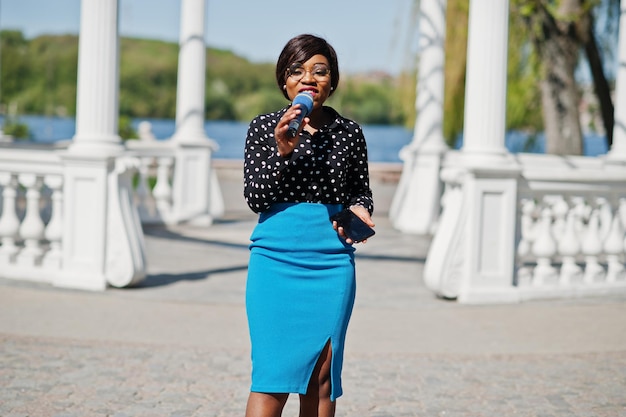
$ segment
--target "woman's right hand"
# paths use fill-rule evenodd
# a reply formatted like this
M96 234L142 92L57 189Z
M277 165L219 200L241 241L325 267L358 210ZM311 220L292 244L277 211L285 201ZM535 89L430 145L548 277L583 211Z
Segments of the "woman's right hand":
M297 117L301 113L300 104L296 104L295 106L290 107L279 121L275 128L274 135L277 145L279 154L284 157L285 157L291 154L299 142L299 134L302 129L309 121L309 117L305 117L302 122L298 131L294 137L289 137L288 133L289 123Z
M362 206L358 205L350 205L350 210L355 214L370 227L376 227L367 209ZM346 240L346 243L351 244L356 243L346 236L343 228L338 225L337 221L333 221L332 223L334 230L338 233L340 237ZM367 243L367 239L363 239L360 243Z

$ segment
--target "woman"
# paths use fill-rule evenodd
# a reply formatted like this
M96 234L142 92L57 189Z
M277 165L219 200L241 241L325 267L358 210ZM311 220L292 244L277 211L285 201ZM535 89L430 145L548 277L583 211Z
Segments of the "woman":
M246 412L247 417L280 416L290 393L300 393L300 416L334 416L336 398L342 394L341 373L345 336L355 297L354 243L336 223L329 220L330 216L348 207L372 228L373 201L369 183L366 143L360 126L323 104L338 86L339 76L336 52L324 39L311 35L299 35L286 44L277 61L276 78L285 98L291 101L300 93L306 91L313 95L313 107L309 116L304 118L294 138L288 133L289 125L302 111L300 104L288 106L278 111L257 117L250 124L246 142L244 172L244 195L250 208L261 215L251 237L251 251L246 292L246 304L252 348L252 384Z

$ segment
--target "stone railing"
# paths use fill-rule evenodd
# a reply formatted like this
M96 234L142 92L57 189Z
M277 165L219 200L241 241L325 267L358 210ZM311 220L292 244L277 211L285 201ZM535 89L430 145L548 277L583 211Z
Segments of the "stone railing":
M126 142L126 146L140 161L135 188L135 201L142 224L175 224L186 222L202 225L208 225L223 215L224 207L221 191L215 171L212 167L212 153L215 146L210 140L189 144L181 144L173 141L134 140Z
M45 282L60 286L97 290L110 286L124 287L136 283L145 276L145 252L141 223L177 224L183 222L206 225L223 214L224 205L216 174L211 165L212 141L200 141L182 144L171 141L142 141L127 141L126 149L110 156L86 155L71 151L70 142L61 145L3 144L0 153L0 277Z
M9 147L3 146L0 153L0 198L2 210L0 214L0 269L2 277L18 279L24 278L40 281L52 281L62 268L62 213L64 180L63 175L63 167L58 153L42 149L21 149L13 145Z
M123 287L139 282L145 275L143 236L130 197L130 181L136 169L136 160L123 154L104 164L101 184L105 190L98 191L98 182L92 182L88 175L82 171L76 157L71 156L63 146L13 145L2 147L0 154L0 255L0 277L13 279L43 282L66 287L90 289L102 289L109 285ZM101 205L93 198L97 194L108 195ZM98 268L87 266L92 259Z
M508 155L505 163L494 166L467 163L467 157L460 152L450 151L440 176L446 186L442 201L443 210L425 263L424 274L425 285L439 296L469 303L512 302L537 298L567 298L591 295L603 295L626 291L626 165L614 163L605 158L573 157L528 154Z
M175 162L175 150L166 142L154 142L147 146L136 146L139 142L131 144L140 161L138 171L134 181L135 185L134 199L142 224L167 223L174 222L173 197L173 177Z
M518 158L523 170L518 189L518 213L517 274L516 283L524 297L558 296L573 296L610 293L616 288L626 289L625 251L626 245L626 170L622 167L610 167L603 158L571 157L567 158L521 154Z

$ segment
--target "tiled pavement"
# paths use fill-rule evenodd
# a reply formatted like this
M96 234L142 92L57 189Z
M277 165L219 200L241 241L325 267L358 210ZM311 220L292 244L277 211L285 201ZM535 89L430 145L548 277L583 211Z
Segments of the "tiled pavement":
M226 190L228 218L208 228L151 228L146 230L150 278L137 288L94 293L59 289L43 285L0 280L0 417L175 417L243 417L249 384L249 348L243 301L249 237L255 218L244 209L227 201L238 201ZM357 301L348 333L344 371L344 396L338 400L337 417L505 417L509 416L558 417L626 417L626 299L622 296L598 299L529 302L517 305L467 306L434 298L421 282L421 273L429 242L426 238L400 234L391 227L383 212L376 218L377 236L357 251ZM297 397L292 396L283 415L297 416ZM389 189L382 187L377 194L389 197Z

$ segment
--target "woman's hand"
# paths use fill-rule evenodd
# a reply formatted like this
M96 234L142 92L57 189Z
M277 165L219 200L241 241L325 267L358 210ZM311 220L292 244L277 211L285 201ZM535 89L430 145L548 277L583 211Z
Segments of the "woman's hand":
M311 120L308 116L304 118L295 137L291 138L288 134L289 123L297 117L302 111L299 103L294 106L290 107L279 121L275 128L274 135L276 141L279 154L283 157L285 157L291 154L299 142L299 134L303 127Z
M373 228L375 225L371 218L371 217L367 209L362 206L358 205L354 205L349 208L355 214L369 226ZM333 221L333 228L338 232L339 236L346 240L346 243L351 244L356 243L346 236L343 227L339 227L336 221ZM366 239L357 243L366 243L368 239Z

